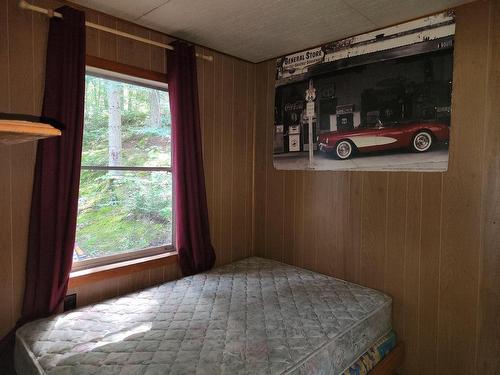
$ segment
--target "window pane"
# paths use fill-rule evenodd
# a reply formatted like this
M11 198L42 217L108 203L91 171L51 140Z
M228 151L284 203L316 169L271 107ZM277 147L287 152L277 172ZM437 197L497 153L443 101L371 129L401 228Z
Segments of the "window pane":
M146 166L163 167L170 166L171 126L168 93L164 91L87 75L86 80L85 113L82 165L115 166Z
M133 251L145 248L172 244L172 180L170 172L116 171L97 171L81 170L81 176L75 251L74 260L89 259Z

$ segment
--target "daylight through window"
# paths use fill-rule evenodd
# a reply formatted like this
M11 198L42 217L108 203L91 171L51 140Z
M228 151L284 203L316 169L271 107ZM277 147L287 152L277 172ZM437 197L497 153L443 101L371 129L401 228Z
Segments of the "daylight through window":
M87 74L86 82L84 131L77 225L73 269L158 253L171 248L173 220L172 209L171 143L171 127L168 94L166 90L129 83Z

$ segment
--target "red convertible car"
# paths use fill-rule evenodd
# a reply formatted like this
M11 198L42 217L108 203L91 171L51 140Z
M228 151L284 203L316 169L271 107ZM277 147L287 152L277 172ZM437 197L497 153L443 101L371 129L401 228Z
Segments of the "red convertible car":
M324 152L333 153L336 158L343 160L350 158L355 151L361 153L401 148L409 148L415 152L424 152L429 150L432 146L434 142L444 142L449 140L449 126L445 124L437 122L424 122L392 123L383 124L380 120L375 127L367 128L357 128L353 130L339 132L335 131L319 135L318 139L319 149Z

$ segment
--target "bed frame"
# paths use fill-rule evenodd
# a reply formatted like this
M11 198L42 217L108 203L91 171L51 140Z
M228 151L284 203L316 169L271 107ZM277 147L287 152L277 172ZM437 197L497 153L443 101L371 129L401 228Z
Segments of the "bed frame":
M403 343L399 342L390 353L369 372L369 375L391 375L396 374L396 370L402 365L404 358L405 352Z

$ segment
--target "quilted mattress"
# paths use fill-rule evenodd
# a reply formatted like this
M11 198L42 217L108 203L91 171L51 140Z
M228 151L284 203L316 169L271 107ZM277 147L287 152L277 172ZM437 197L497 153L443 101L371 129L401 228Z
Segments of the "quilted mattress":
M252 257L194 276L185 278L121 297L24 325L16 333L15 365L19 375L44 374L135 374L139 375L226 374L341 374L381 337L391 329L391 299L380 292L327 276L266 259Z

